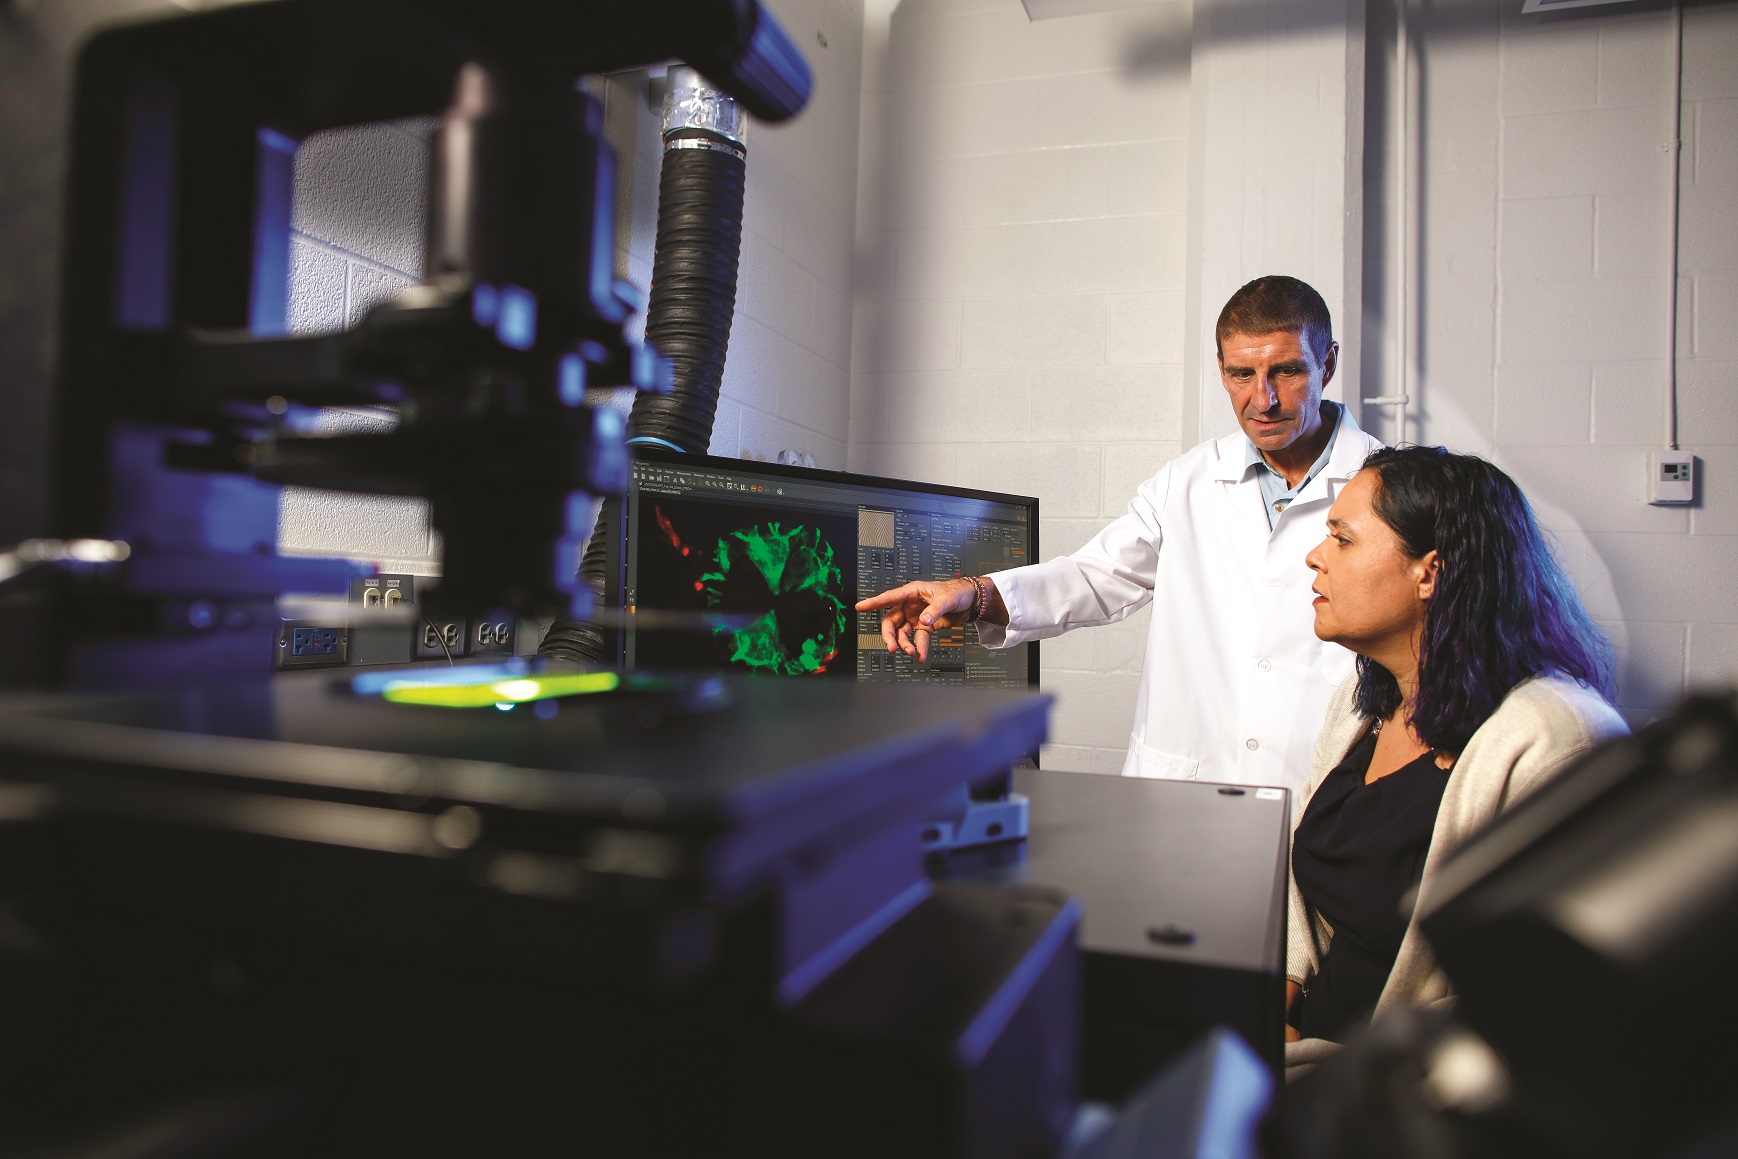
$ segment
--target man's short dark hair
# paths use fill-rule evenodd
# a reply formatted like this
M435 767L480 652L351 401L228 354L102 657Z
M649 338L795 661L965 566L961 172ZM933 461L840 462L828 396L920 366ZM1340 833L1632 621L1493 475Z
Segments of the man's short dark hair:
M1223 307L1216 324L1215 339L1217 355L1223 361L1223 341L1232 334L1263 334L1279 331L1297 331L1305 336L1318 360L1325 358L1332 339L1331 317L1325 301L1313 287L1298 279L1284 275L1267 275L1248 282L1235 292Z

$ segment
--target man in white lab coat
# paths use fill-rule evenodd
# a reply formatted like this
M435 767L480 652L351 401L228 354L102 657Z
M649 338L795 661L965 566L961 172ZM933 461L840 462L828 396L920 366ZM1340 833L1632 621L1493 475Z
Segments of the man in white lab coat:
M1154 609L1124 774L1298 789L1302 788L1331 690L1352 671L1352 653L1315 638L1308 551L1322 539L1327 508L1378 441L1360 431L1348 410L1321 397L1339 362L1327 307L1316 290L1295 278L1269 275L1246 284L1227 302L1215 329L1220 374L1241 430L1204 443L1169 462L1138 489L1126 512L1073 555L986 576L905 585L857 604L859 610L883 609L882 634L887 645L926 660L931 630L977 621L980 641L991 647L1006 647L1123 619L1151 601Z

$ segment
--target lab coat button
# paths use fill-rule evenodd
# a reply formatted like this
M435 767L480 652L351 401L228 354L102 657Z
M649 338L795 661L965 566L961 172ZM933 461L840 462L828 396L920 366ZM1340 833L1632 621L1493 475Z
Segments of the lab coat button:
M1266 672L1270 671L1272 667L1271 661L1264 659L1259 662L1258 666L1261 671Z
M1246 748L1253 751L1259 748L1259 743L1257 739L1253 738L1249 738L1246 742Z

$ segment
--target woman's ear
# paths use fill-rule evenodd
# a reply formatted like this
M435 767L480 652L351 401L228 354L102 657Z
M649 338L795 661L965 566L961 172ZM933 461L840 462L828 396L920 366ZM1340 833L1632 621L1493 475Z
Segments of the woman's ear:
M1433 549L1414 563L1413 567L1419 598L1425 602L1433 598L1439 573L1439 555L1437 550Z

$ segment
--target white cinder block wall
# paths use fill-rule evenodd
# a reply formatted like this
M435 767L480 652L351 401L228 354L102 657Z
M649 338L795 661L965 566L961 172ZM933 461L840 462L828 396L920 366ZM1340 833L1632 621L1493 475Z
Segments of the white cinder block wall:
M1236 289L1261 274L1282 272L1306 281L1321 293L1330 311L1341 353L1338 372L1324 392L1334 402L1354 398L1363 357L1359 275L1363 149L1362 41L1350 34L1363 24L1363 0L1195 0L1191 37L1179 39L1191 76L1189 183L1190 266L1185 309L1182 432L1186 446L1238 429L1219 375L1213 333L1219 309ZM1186 19L1190 5L1176 4Z
M844 470L848 437L853 283L852 242L857 203L863 16L863 0L766 0L815 72L815 93L799 118L783 126L751 124L742 256L736 311L711 453L771 459L785 449L811 453L822 468Z
M788 126L751 125L744 233L735 320L711 452L771 459L785 449L812 453L823 468L844 468L848 418L852 244L856 190L862 21L861 0L770 0L770 4L809 60L816 76L815 97L800 119ZM371 304L421 277L430 120L333 130L307 139L297 153L290 298L291 329L303 333L336 330L355 323ZM279 546L288 554L343 555L418 574L438 574L439 547L423 502L289 488L283 499ZM585 87L605 105L607 134L619 157L616 272L642 289L649 289L654 252L661 145L657 112L647 107L643 73L588 79ZM329 414L331 424L378 424L383 418L365 411Z
M1647 506L1647 452L1664 445L1669 345L1674 339L1668 295L1673 31L1671 12L1589 8L1540 20L1493 1L1476 22L1458 5L1453 19L1425 25L1421 48L1421 130L1415 146L1424 178L1414 215L1422 261L1414 438L1491 455L1520 481L1562 543L1585 597L1621 651L1620 706L1638 724L1672 706L1690 688L1738 673L1738 296L1738 5L1718 4L1685 9L1682 129L1678 411L1681 443L1701 460L1701 499L1691 509Z
M293 333L332 332L354 325L371 305L420 279L423 257L428 138L435 122L420 120L324 132L309 137L297 151L292 219L289 324ZM280 550L287 554L338 555L377 562L384 570L435 574L439 546L429 523L427 505L421 500L358 495L291 487L284 490L280 508ZM364 428L390 421L366 411L328 411L328 424Z
M867 17L859 205L857 310L852 365L851 470L1039 496L1042 556L1071 552L1125 507L1136 486L1179 450L1189 111L1188 55L1142 54L1145 47L1188 42L1173 5L1157 13L1119 12L1031 22L1017 0L875 0ZM1045 767L1113 772L1123 765L1148 616L1142 614L1119 626L1067 635L1041 645L1044 688L1059 697Z

